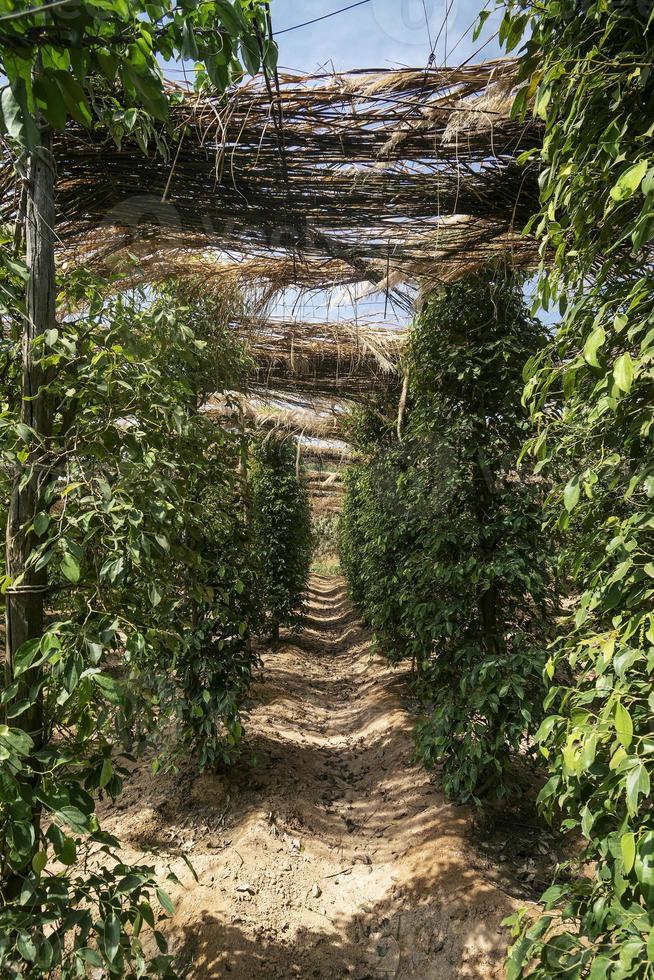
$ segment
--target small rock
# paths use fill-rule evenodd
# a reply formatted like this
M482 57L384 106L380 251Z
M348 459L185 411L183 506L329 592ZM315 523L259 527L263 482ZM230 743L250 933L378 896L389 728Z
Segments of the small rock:
M313 898L319 898L322 894L322 890L318 884L319 883L314 883L312 889L311 893Z
M255 896L256 892L255 888L250 884L246 882L238 883L236 887L236 891L240 893L246 893Z

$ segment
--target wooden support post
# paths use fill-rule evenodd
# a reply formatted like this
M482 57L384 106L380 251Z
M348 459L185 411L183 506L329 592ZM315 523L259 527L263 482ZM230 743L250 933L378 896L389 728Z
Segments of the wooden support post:
M6 533L6 567L13 584L7 595L6 612L6 671L8 684L12 681L16 653L27 641L42 636L44 621L44 594L47 583L46 570L36 572L27 568L27 560L35 544L35 537L30 528L39 510L41 489L47 476L47 444L52 424L50 398L44 388L47 380L38 361L43 351L35 351L35 341L56 325L56 297L54 240L55 214L54 196L55 180L51 132L45 128L40 146L32 151L28 164L26 196L26 259L29 275L26 291L26 306L22 342L22 386L21 421L33 430L28 459L15 469ZM37 749L43 741L41 700L37 698L32 708L21 716L24 729L33 739ZM21 677L21 686L28 690L38 678L32 670Z

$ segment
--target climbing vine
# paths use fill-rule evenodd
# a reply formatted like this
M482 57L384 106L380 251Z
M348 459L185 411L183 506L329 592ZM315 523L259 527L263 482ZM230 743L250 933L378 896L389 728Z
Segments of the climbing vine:
M260 586L265 624L273 638L278 638L280 626L297 627L301 615L308 579L312 550L311 516L308 494L302 473L297 472L297 451L294 444L270 434L255 444L251 481L253 531L260 577Z
M527 448L541 470L557 481L550 500L551 519L563 533L564 559L579 598L547 664L547 715L537 736L551 775L539 798L544 812L579 833L585 844L572 882L557 881L544 897L546 914L521 928L508 965L510 977L650 977L654 960L654 827L650 793L654 759L652 678L654 669L654 469L653 464L654 336L652 246L654 227L654 83L652 78L653 16L650 5L592 2L582 5L556 0L533 7L508 2L501 33L513 47L526 35L520 66L522 85L513 112L520 114L531 104L545 126L540 178L542 211L530 225L542 245L541 303L546 307L557 300L563 322L552 344L527 365L525 398L540 432ZM561 413L551 412L552 401L563 402Z
M521 365L544 341L543 329L527 314L519 281L499 269L466 278L429 297L413 326L405 365L410 379L406 424L400 441L390 420L374 412L353 427L367 460L350 474L343 520L342 555L353 598L360 604L382 651L393 660L410 657L418 671L417 689L425 709L417 731L417 752L429 767L442 763L443 786L450 795L464 800L486 791L506 793L511 754L536 726L549 618L553 602L548 542L540 535L542 483L516 467L516 458L527 431L527 417L520 403Z
M192 749L201 768L232 760L241 738L239 711L255 663L248 636L258 616L237 479L238 439L198 411L205 390L239 382L246 360L225 332L195 334L202 325L201 309L174 302L174 295L107 298L107 286L82 272L67 282L68 311L62 307L59 328L45 335L36 352L48 384L54 414L39 489L40 508L33 521L34 544L27 568L48 568L47 617L42 635L17 650L12 677L0 698L8 725L1 727L0 813L4 898L0 958L7 975L20 975L20 962L28 962L35 977L58 967L64 976L77 976L84 965L105 967L111 975L136 975L146 969L138 938L140 925L156 922L150 895L168 912L172 905L149 868L124 867L114 852L119 843L100 829L95 812L96 794L120 795L126 757L152 745L164 765ZM3 499L8 492L7 475L26 454L35 435L17 419L17 401L0 415L3 438ZM108 851L104 866L85 878L75 868L92 847ZM152 973L169 973L170 960L163 954L146 968ZM39 734L21 728L27 714L38 712ZM66 869L53 876L45 873L55 859ZM163 745L160 737L167 719L174 724ZM3 590L18 584L3 574ZM27 685L27 673L39 671Z
M247 647L247 604L235 598L245 591L246 573L237 563L226 573L215 550L195 551L207 539L238 552L242 530L218 513L207 525L201 508L209 502L208 474L228 501L232 490L230 448L224 435L216 438L198 412L200 391L191 375L202 367L203 340L194 335L188 312L164 302L110 300L103 289L82 277L65 282L56 268L55 158L53 132L74 124L134 143L135 152L167 154L169 143L182 138L167 127L172 92L165 88L161 60L180 58L197 62L197 84L222 89L244 72L275 64L276 48L267 35L265 7L257 2L138 2L81 0L40 5L4 3L0 36L0 132L15 167L19 187L15 229L3 234L0 273L3 308L2 499L8 541L3 578L7 648L0 734L0 893L0 971L7 976L81 976L94 967L113 977L171 973L162 935L155 933L161 954L146 965L139 937L142 925L155 926L153 870L121 866L115 852L117 842L100 830L94 810L98 791L115 797L122 787L118 750L131 753L171 714L205 765L219 761L240 739L238 708L253 662ZM91 846L108 851L100 867L83 875L70 870ZM159 888L158 903L170 914L170 898Z

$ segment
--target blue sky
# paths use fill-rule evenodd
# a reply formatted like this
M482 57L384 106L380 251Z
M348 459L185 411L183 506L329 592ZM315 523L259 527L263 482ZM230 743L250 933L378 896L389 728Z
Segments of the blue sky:
M495 11L488 20L478 40L473 43L471 26L476 20L485 0L372 0L364 5L313 25L286 33L279 33L280 65L309 72L322 67L341 71L351 68L375 68L397 66L423 67L427 62L432 46L436 46L436 63L443 66L447 54L447 64L456 65L467 59L496 32L501 14ZM301 5L291 0L271 0L274 29L278 32L344 7L355 0L307 0ZM496 57L500 52L496 38L484 48L475 60ZM489 8L494 7L494 0L489 0Z

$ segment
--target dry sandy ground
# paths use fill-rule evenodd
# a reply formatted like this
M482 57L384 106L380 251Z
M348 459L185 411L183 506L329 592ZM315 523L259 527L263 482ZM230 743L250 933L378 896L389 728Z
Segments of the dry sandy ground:
M501 978L508 936L499 923L521 903L509 895L499 869L470 843L472 813L466 808L449 805L420 768L411 765L411 726L405 677L370 656L368 639L346 599L342 579L313 576L305 632L266 654L263 680L254 690L247 726L251 757L232 777L195 776L190 763L187 774L151 778L145 764L138 768L118 806L105 809L103 824L125 841L127 857L143 859L145 847L158 848L157 867L172 866L185 887L172 889L178 912L165 928L183 977L283 980L290 978L392 978L426 980ZM196 884L180 855L189 857L200 879Z

